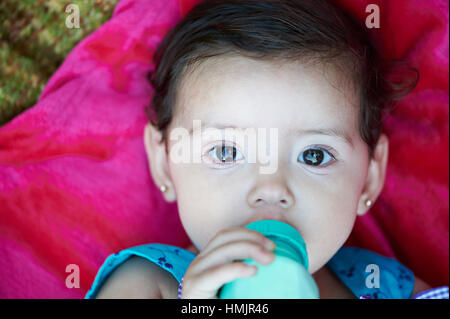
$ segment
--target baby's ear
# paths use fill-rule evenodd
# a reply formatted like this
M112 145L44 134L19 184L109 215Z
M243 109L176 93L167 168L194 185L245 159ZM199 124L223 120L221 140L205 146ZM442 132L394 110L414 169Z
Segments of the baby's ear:
M389 139L385 134L381 134L379 138L376 146L374 152L373 158L370 160L367 177L364 189L361 195L360 200L358 206L357 215L364 215L369 209L377 199L383 188L385 180L386 172L389 150Z
M166 146L164 142L160 142L163 134L150 123L145 126L143 138L149 166L152 178L154 182L159 188L164 185L166 188L163 192L163 196L167 202L173 202L176 200L176 196L169 172L168 165L168 155L166 151Z

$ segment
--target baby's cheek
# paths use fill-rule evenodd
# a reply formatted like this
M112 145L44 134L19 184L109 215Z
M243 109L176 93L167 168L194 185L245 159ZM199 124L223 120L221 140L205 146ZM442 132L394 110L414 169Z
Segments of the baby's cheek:
M221 201L215 199L214 194L210 193L208 195L210 196L205 196L206 192L197 190L190 188L192 189L186 191L180 198L178 202L178 207L180 219L187 234L194 245L201 251L223 227L226 227L229 222L225 217L227 213L222 210L227 205L223 205ZM196 198L200 192L200 198Z
M356 213L350 210L339 211L335 210L330 214L326 214L320 219L316 219L314 224L305 233L305 241L306 243L310 267L309 272L313 273L323 267L343 245L353 229Z
M318 240L308 243L307 244L307 248L309 263L309 272L313 273L317 271L324 266L342 246L342 244L346 241L341 238L333 238L333 234L328 233L328 238L318 241Z
M199 218L192 216L187 217L180 214L180 218L183 225L184 229L194 246L200 251L205 247L208 242L208 237L209 239L210 235L207 231L212 227L204 227L205 223L199 222L203 218Z

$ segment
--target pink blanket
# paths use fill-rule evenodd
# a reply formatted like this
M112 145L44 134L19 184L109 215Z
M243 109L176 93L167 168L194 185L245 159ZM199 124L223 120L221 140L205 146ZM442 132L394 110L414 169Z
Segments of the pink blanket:
M176 205L165 203L149 174L142 138L146 117L143 109L150 101L152 91L145 74L151 69L151 55L162 36L199 0L122 0L117 6L111 19L77 46L48 82L37 104L0 129L0 298L82 298L92 282L98 269L108 255L130 246L153 242L159 242L187 247L190 242L178 218ZM421 79L413 93L401 102L386 124L385 129L390 138L390 157L385 188L369 214L359 218L347 244L355 245L397 258L432 286L448 285L449 270L448 169L449 158L448 95L448 0L377 0L381 15L381 28L369 31L385 57L404 58L420 68ZM373 0L338 0L341 5L363 22L368 14L364 10ZM79 265L80 288L66 288L66 267L71 264Z

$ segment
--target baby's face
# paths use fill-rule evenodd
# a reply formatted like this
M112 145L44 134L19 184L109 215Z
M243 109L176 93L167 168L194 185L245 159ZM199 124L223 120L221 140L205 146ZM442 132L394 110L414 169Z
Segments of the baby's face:
M367 146L358 133L358 98L351 86L330 67L306 66L299 63L278 63L257 61L235 56L217 60L210 59L192 74L185 78L177 99L178 103L168 133L175 128L193 129L193 120L200 120L203 132L208 126L213 128L231 127L257 129L266 129L266 135L270 136L270 128L277 130L276 156L270 155L272 163L249 162L246 157L248 150L245 145L234 144L233 140L204 138L201 142L202 163L175 163L167 158L171 182L175 191L181 222L196 248L201 251L220 230L236 226L243 226L256 220L271 219L284 221L293 226L300 232L306 242L311 274L321 268L345 242L353 227L360 199L366 180L369 163ZM259 168L273 165L271 174L263 173ZM169 143L169 151L177 141L172 139ZM267 152L276 148L265 144ZM226 153L222 154L222 142L226 148Z

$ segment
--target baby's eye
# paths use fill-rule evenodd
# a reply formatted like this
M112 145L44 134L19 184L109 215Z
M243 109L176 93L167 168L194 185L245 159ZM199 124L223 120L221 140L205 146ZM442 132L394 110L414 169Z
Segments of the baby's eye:
M243 155L235 148L237 147L225 145L225 143L222 143L222 144L214 146L209 152L208 154L213 157L213 158L219 162L226 163L232 163L236 161L243 159Z
M319 147L316 147L308 149L301 154L300 153L299 159L302 158L301 162L302 162L308 165L315 166L323 166L328 163L336 160L334 156L328 151L323 148Z

